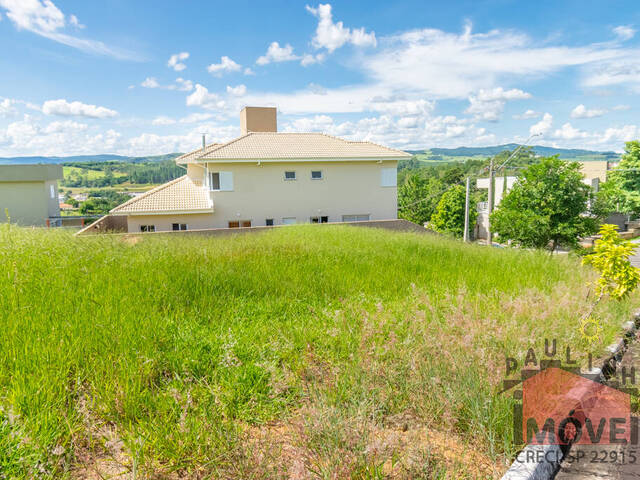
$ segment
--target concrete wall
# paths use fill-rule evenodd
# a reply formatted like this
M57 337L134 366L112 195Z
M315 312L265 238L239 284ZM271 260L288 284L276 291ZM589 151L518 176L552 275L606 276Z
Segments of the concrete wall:
M0 222L7 222L5 211L7 209L12 223L29 226L45 226L48 218L60 215L58 195L58 188L57 179L62 178L62 167L58 165L1 165L0 170Z
M592 184L591 180L597 178L598 178L600 182L605 182L607 178L608 167L609 163L608 161L589 161L587 162L579 162L581 167L581 171L583 174L587 184L591 185Z
M397 186L381 187L382 169L396 169L398 161L354 161L350 162L313 162L243 163L209 163L206 168L211 172L233 172L233 191L210 191L214 205L214 214L167 216L150 215L129 217L129 232L140 232L140 225L155 225L156 231L169 231L172 223L188 223L188 229L227 228L230 221L251 221L251 226L266 226L266 219L274 219L274 225L282 225L284 218L296 217L297 223L309 223L312 216L329 216L329 222L341 222L344 215L369 215L370 220L397 219ZM190 166L187 174L204 181L205 169ZM323 178L319 180L311 180L311 170L322 170ZM296 180L284 180L284 171L296 171Z
M0 182L0 222L8 222L4 210L8 210L9 216L12 223L28 226L42 226L46 225L46 220L50 215L49 194L48 187L43 181L36 181L32 182ZM57 201L57 188L56 190L56 203Z

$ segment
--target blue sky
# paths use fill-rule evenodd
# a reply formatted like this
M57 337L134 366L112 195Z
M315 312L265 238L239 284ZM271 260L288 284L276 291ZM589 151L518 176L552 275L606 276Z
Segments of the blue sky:
M239 135L239 110L246 105L278 107L280 131L320 131L358 140L369 140L404 149L485 145L522 141L537 132L536 144L621 151L624 141L640 137L640 120L636 115L640 90L640 9L635 1L463 1L441 2L336 1L325 4L287 1L249 2L106 0L102 2L50 0L0 0L0 156L116 153L128 155L158 154L198 148L202 132L209 141L225 141Z

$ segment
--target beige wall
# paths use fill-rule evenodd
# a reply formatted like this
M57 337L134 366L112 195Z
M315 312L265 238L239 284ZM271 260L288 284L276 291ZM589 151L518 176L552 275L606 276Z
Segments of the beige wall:
M600 182L605 182L607 178L608 166L608 161L589 161L587 162L580 162L581 170L587 183L591 184L590 179L598 178Z
M46 219L50 216L49 212L50 208L49 199L49 186L44 182L0 182L0 222L6 222L5 208L7 209L12 223L16 223L22 225L33 225L42 226L46 224ZM55 192L57 204L57 187Z
M230 221L251 221L252 226L264 226L267 218L274 218L274 225L281 225L285 217L295 217L298 223L309 223L312 216L329 216L329 223L342 221L342 215L369 215L370 220L397 219L397 187L381 187L382 168L397 168L397 161L385 161L381 163L375 161L347 162L317 162L247 163L209 163L208 168L210 172L224 171L233 173L233 191L211 192L215 212L209 215L151 216L129 216L129 232L140 232L140 225L154 224L157 231L171 230L171 223L187 223L189 229L215 228L227 228ZM284 171L296 170L297 180L284 180ZM202 180L204 169L189 168L189 173ZM322 170L323 180L311 180L311 170Z
M205 229L212 228L213 219L213 215L209 214L192 214L190 215L159 215L137 216L128 216L128 232L140 232L140 225L155 225L156 231L172 231L172 223L183 223L187 224L189 230Z

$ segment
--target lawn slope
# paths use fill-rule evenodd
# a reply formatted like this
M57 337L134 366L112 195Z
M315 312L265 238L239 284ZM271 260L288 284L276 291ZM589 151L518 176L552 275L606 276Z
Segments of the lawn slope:
M76 238L63 231L29 230L0 224L0 478L100 478L122 472L135 472L138 478L280 478L341 478L498 477L513 454L511 396L498 394L506 355L523 358L528 347L543 344L545 337L561 339L584 353L588 346L582 339L576 322L584 308L591 274L572 258L552 258L545 254L468 246L439 237L336 226L279 228L262 234L218 238L161 235ZM604 331L596 350L610 343L633 305L627 302L601 306Z

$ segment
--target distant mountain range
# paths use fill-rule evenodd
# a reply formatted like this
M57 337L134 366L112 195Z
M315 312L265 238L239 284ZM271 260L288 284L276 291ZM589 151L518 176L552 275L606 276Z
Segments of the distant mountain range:
M510 144L482 147L435 148L409 151L409 153L416 154L430 153L431 155L435 155L453 157L467 157L480 156L489 157L506 150L513 150L520 145L511 142ZM595 159L610 160L618 160L621 154L611 151L598 151L578 149L567 149L542 146L531 146L536 154L542 156L547 156L558 155L564 159L591 157Z
M5 164L35 164L39 163L56 164L75 162L106 162L113 161L133 163L139 163L169 160L178 157L182 153L172 153L170 154L148 156L132 157L109 154L93 155L85 155L61 157L55 156L40 156L18 157L10 157L0 158L0 165Z
M112 161L136 163L150 162L168 160L176 158L180 153L137 157L123 156L110 154L70 156L66 157L50 156L12 157L0 158L0 164L26 164L41 163L58 164L72 162L105 162ZM409 150L408 153L415 154L428 154L433 157L473 157L477 156L488 157L495 155L505 150L514 150L519 145L512 143L501 145L482 147L434 148L422 150ZM598 160L618 160L621 155L612 151L598 151L578 149L566 149L543 146L532 146L537 155L546 156L558 155L563 159Z

